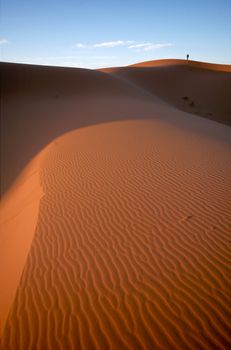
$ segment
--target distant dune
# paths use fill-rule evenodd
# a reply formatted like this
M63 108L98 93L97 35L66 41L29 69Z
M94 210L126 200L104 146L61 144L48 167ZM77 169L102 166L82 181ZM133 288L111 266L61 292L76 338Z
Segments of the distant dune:
M181 59L162 59L158 60L155 60L140 62L128 66L122 67L115 67L103 68L99 69L99 71L110 72L117 71L118 69L130 67L161 67L159 66L165 67L169 66L190 65L190 67L199 68L209 70L214 70L218 71L231 72L231 65L219 64L202 62L190 60L188 61Z
M109 68L101 70L123 78L136 84L155 96L158 96L169 103L184 111L191 113L229 125L231 125L231 69L231 65L223 65L206 63L193 61L177 60L160 60L156 61L151 61L135 64L127 67L115 68Z
M1 63L2 84L1 111L1 173L0 296L0 332L2 349L145 349L231 349L231 138L231 68L227 66L180 60L163 60L137 64L129 67L106 69L102 71Z
M190 65L190 67L205 69L209 70L218 71L231 72L231 65L219 64L195 61L189 59L188 61L181 59L161 59L163 60L159 60L140 62L129 66L132 67L146 67L167 66L186 65Z

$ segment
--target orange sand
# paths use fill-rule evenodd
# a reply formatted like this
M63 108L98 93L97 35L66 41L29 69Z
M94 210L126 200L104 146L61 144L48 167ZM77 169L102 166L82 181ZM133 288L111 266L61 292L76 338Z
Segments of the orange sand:
M1 64L4 80L3 88L2 155L2 192L0 251L0 280L2 281L0 295L1 345L3 349L229 349L231 345L231 254L230 250L231 214L231 128L216 121L230 123L230 103L222 104L222 94L227 97L231 79L230 72L204 66L189 71L184 61L177 65L171 61L146 74L142 67L115 69L109 73L86 70ZM209 107L211 120L200 117L179 104L177 97L183 94L202 102L200 109ZM220 87L215 95L214 82ZM209 89L204 96L204 85ZM175 78L175 91L171 88Z

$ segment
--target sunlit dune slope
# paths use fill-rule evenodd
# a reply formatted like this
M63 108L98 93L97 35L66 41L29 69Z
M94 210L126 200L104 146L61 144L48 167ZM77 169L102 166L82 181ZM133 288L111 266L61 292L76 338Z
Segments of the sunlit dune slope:
M103 69L103 71L110 73L113 75L122 77L140 86L150 93L161 98L171 104L182 110L226 124L231 125L231 66L205 63L201 62L180 60L161 60L157 61L150 61L136 64L127 67Z
M230 310L230 236L231 190L230 181L231 163L227 145L202 136L194 132L188 132L158 120L116 122L83 128L56 139L48 148L40 170L40 177L44 195L40 202L38 221L32 245L2 339L3 349L146 349L228 349L231 344Z

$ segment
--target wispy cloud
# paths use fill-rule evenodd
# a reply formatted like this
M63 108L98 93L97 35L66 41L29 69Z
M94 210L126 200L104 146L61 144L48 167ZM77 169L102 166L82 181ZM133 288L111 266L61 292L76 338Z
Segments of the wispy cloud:
M153 44L148 46L143 49L146 51L155 50L165 48L174 46L175 45L171 43L168 43L164 44Z
M9 41L8 40L4 38L0 38L0 45L9 43Z
M75 47L78 48L82 48L86 47L86 45L81 43L79 43L75 44Z
M129 45L133 43L133 41L128 41L116 40L118 41L103 42L94 44L93 47L103 47L110 48L120 46L124 46Z
M161 43L157 44L148 42L144 43L140 43L132 45L129 46L129 49L138 49L140 51L151 51L160 49L174 46L174 44L172 43Z
M76 48L80 48L78 49L85 48L112 48L120 46L128 46L134 43L134 41L128 40L126 41L122 40L118 40L116 41L102 42L91 44L77 43L73 46Z
M121 47L125 47L130 49L134 49L137 51L151 51L160 49L174 46L174 44L172 43L158 43L146 42L140 43L136 41L126 40L117 40L115 41L110 41L94 43L90 44L81 43L77 43L73 46L78 49L89 48L108 48Z
M152 43L140 43L138 44L134 44L129 46L130 49L134 48L138 48L149 47L147 46L152 45Z

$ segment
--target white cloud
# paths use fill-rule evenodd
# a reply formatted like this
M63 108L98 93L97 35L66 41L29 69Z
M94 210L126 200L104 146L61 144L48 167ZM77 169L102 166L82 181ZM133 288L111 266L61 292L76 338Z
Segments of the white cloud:
M129 46L130 50L132 48L141 48L146 47L152 45L152 43L141 43L139 44L134 44Z
M76 48L111 48L121 46L126 46L130 45L134 43L134 41L129 41L131 40L126 41L120 40L116 40L118 41L102 42L97 43L93 44L89 44L77 43L73 46Z
M141 44L130 45L129 48L132 49L139 49L141 51L149 51L156 50L160 49L174 46L174 44L170 43L155 44L153 43L139 43Z
M97 43L92 46L95 47L105 47L110 48L120 46L124 46L129 45L133 43L133 41L128 41L116 40L118 41L105 42Z
M171 47L175 45L171 43L167 43L165 44L153 44L148 46L143 49L146 51L155 50L163 48Z
M74 47L79 49L86 48L107 48L122 47L127 47L130 49L134 49L137 51L151 51L160 49L174 46L174 44L170 43L160 43L154 44L156 43L148 42L140 43L136 41L124 40L119 40L115 41L101 42L93 44L75 43Z
M9 43L9 41L8 40L4 38L0 38L0 45Z
M78 48L85 48L86 46L87 45L80 43L75 44L75 47Z

